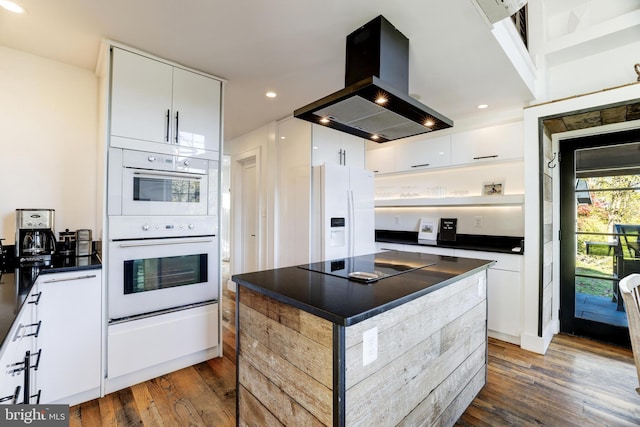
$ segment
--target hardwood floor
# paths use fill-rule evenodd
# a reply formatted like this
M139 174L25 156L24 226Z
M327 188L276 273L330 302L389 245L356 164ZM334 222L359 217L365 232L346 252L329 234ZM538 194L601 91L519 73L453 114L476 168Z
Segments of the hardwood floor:
M638 384L632 353L628 350L577 337L559 335L554 338L546 355L542 356L522 350L517 346L493 339L489 339L489 363L487 384L455 425L459 426L621 426L640 426L640 396L634 391ZM235 426L235 324L234 295L226 292L223 307L223 329L224 357L207 361L70 408L70 425L87 427L106 426Z

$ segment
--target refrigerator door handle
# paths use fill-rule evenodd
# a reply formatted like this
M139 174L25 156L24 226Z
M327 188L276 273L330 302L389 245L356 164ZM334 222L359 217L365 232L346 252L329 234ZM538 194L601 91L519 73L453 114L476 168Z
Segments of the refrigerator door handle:
M355 237L355 233L354 229L355 225L354 199L353 190L348 190L348 216L349 220L348 231L348 253L350 257L353 257L355 253L355 243L354 241Z

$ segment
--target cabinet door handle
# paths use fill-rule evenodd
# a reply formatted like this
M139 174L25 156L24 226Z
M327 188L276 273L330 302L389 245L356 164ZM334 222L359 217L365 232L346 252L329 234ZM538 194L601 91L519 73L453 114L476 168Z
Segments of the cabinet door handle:
M342 164L346 166L346 150L343 150L343 162Z
M170 118L170 111L168 108L166 115L166 132L165 141L168 142L169 142L169 138Z
M426 164L422 164L412 165L411 168L414 168L427 167L431 164L428 163L424 163Z
M98 277L94 274L89 274L91 275L86 275L73 277L62 279L50 279L52 280L43 281L43 283L56 283L68 281L79 280L88 279Z
M23 404L30 404L30 351L26 351L24 362L24 379Z
M473 157L474 160L486 159L491 158L497 158L498 156L496 153L495 155L491 155L483 156Z
M179 138L179 111L176 111L176 120L175 139L175 143L178 144Z

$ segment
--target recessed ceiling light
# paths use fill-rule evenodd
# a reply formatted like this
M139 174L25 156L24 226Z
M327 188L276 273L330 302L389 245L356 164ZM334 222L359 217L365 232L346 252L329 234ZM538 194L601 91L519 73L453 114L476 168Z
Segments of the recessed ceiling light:
M324 124L328 124L330 121L330 119L326 117L322 117L319 121L320 121L320 123Z
M424 126L429 127L434 126L435 122L431 119L427 119L424 123Z
M488 108L488 104L480 104L476 106L478 107L476 108L480 109L484 109Z
M282 140L286 139L286 136L282 136L280 137Z
M371 139L375 140L379 139L379 135L375 134L374 133L371 137Z
M267 91L265 95L269 98L274 98L278 95L275 92L271 91L268 92Z
M6 0L0 0L0 7L1 7L9 11L20 14L24 12L24 8L13 2Z

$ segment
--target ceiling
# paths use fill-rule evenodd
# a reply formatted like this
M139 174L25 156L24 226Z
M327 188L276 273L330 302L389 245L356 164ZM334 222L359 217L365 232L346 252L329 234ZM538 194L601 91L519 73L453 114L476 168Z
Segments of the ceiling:
M225 140L229 140L265 124L291 115L293 110L344 88L345 36L378 15L383 15L410 39L409 92L423 103L455 121L524 106L531 100L532 96L491 33L488 25L470 0L429 1L421 0L326 0L318 3L295 0L256 0L234 1L211 0L15 0L28 11L19 16L0 9L0 45L91 70L95 69L101 39L107 38L227 80L224 111ZM275 91L278 95L274 100L265 97L266 91ZM483 103L490 105L488 109L478 110L476 106Z

